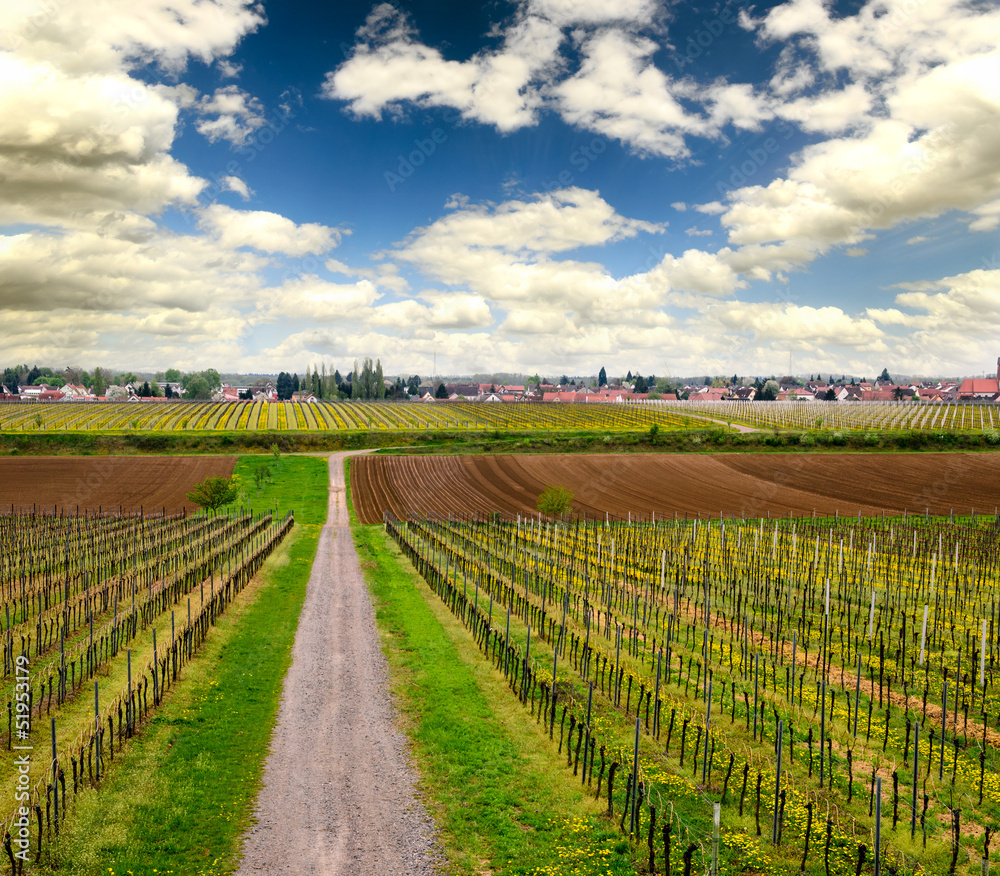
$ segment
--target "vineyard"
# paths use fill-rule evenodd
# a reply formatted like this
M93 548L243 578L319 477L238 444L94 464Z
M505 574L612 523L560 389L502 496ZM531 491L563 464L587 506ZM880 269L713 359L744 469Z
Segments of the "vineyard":
M246 431L316 432L513 431L622 431L650 429L654 424L662 430L704 427L704 421L691 420L681 411L631 405L601 404L494 404L459 402L416 403L384 402L246 402L227 403L205 402L22 403L18 402L0 404L0 432L223 432Z
M616 827L631 837L649 873L986 873L993 832L1000 818L1000 691L997 518L910 515L767 519L550 521L529 517L386 517L385 526L442 601L457 615L532 719L545 729L580 788L600 800Z
M281 519L253 513L209 517L153 513L111 514L20 511L12 509L0 516L0 533L5 549L0 555L0 614L7 721L0 733L5 753L0 763L0 802L12 843L6 846L10 860L35 861L57 836L79 793L101 786L102 776L181 678L212 627L292 527L291 514Z
M637 401L622 403L519 403L347 401L306 403L292 402L235 402L151 401L74 403L10 402L0 404L0 435L24 437L62 434L124 436L228 436L276 433L293 437L319 434L369 437L441 433L477 435L603 433L655 432L685 434L691 430L719 430L733 424L748 434L788 431L802 434L803 442L843 443L845 436L875 436L881 434L921 435L927 437L974 435L991 443L1000 442L1000 415L991 404L927 404L908 402L710 402L690 401Z
M851 432L894 431L994 431L1000 429L1000 412L994 404L894 402L797 402L793 401L751 402L729 401L707 402L693 400L685 402L644 401L644 405L738 423L758 429L787 429L813 431L821 430Z

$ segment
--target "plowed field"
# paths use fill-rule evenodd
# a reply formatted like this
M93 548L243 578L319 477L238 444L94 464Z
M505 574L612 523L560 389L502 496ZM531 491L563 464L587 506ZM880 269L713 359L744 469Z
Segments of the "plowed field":
M30 507L34 506L91 509L165 509L169 512L196 508L185 496L196 483L210 476L231 475L237 458L228 457L66 457L0 458L0 506Z
M573 511L580 515L596 516L725 514L741 516L835 514L845 515L914 512L993 513L1000 500L1000 454L742 454L720 455L653 454L625 455L363 456L351 460L351 479L354 504L363 523L378 523L387 509L397 516L534 512L538 495L549 485L567 486L574 494Z

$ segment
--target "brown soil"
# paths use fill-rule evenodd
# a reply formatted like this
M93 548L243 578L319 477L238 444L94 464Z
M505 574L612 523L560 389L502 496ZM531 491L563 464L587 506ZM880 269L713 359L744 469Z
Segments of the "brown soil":
M352 495L362 522L378 523L387 509L400 518L412 514L534 513L537 497L549 485L563 485L574 492L573 512L582 515L712 515L761 516L859 514L917 512L946 513L994 512L1000 490L1000 455L992 454L729 454L402 456L366 456L352 461Z
M182 509L194 510L196 506L184 495L197 483L211 476L229 476L235 467L236 456L219 457L44 457L0 458L0 509L37 507L42 508L62 507L70 511L101 508L107 510L165 509L168 513Z

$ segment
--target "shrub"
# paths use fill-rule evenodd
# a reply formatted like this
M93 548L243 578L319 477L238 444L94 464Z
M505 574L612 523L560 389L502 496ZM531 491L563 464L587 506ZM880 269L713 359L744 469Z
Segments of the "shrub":
M536 508L542 513L551 517L563 516L569 511L573 498L573 493L568 488L556 485L550 485L537 497Z
M237 499L240 489L239 479L235 476L230 477L210 477L194 486L191 492L186 493L188 499L202 508L215 512L221 507L232 503Z

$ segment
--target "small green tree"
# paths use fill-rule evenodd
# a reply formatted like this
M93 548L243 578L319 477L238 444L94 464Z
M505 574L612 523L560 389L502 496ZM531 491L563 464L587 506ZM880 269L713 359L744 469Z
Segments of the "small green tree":
M270 450L272 455L274 459L275 469L278 469L280 466L279 462L281 453L280 454L280 449L277 443L272 443Z
M757 399L767 401L776 399L780 388L778 382L772 379L770 379L764 383L762 392L758 395Z
M215 512L221 507L233 503L238 497L240 488L239 479L235 476L228 477L218 476L207 478L194 486L192 490L186 494L187 498L201 508Z
M212 394L212 389L208 381L203 376L193 376L187 383L185 391L185 398L192 399L207 400L211 398Z
M573 492L565 487L557 485L549 485L539 496L536 503L536 508L542 513L553 518L564 516L570 509L573 498Z
M265 465L261 465L254 469L254 480L256 491L255 495L259 497L259 491L265 480L270 480L270 471L269 467Z

